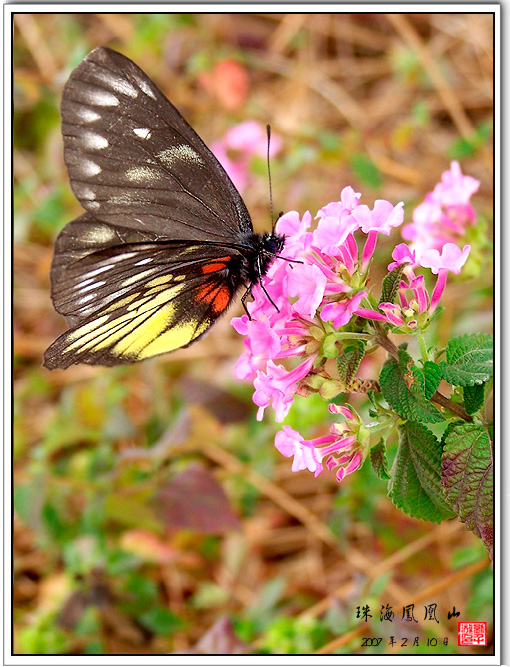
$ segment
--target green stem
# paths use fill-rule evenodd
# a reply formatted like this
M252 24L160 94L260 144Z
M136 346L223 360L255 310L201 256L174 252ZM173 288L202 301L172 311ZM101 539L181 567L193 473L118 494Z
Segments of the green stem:
M425 362L429 360L429 358L425 340L423 333L422 331L418 332L417 337L422 357L423 361Z
M369 341L373 340L373 335L369 334L360 333L352 332L337 332L334 337L338 340L352 339Z

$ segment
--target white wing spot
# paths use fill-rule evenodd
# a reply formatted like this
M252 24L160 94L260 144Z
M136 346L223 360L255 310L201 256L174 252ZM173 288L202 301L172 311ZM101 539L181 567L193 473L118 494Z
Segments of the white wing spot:
M114 264L108 264L110 265L103 266L88 272L84 274L84 278L85 277L91 278L101 273L110 269L114 268Z
M123 253L119 255L109 258L111 262L112 261L116 262L125 260L136 256L136 252L129 252L127 253Z
M99 106L117 106L121 103L118 98L110 92L98 89L94 89L89 92L89 97L94 105Z
M136 76L136 80L141 90L148 96L155 100L157 99L156 96L149 85L144 79L137 77Z
M146 264L152 261L153 258L151 257L147 257L149 258L145 258L135 263L135 266L138 266Z
M84 296L77 299L77 303L82 304L95 298L95 295L93 294L88 294Z
M152 135L151 131L147 128L134 128L133 131L139 138L144 139L149 139Z
M141 182L150 180L154 179L158 177L158 173L150 168L143 166L139 167L133 167L129 169L126 173L126 177L131 181L136 182Z
M93 278L89 278L79 283L75 286L77 289L85 286L93 281Z
M102 280L104 281L99 281L91 284L85 287L83 287L81 291L86 291L100 287L105 284L106 284L106 281Z
M168 166L170 166L180 160L197 164L204 164L200 156L191 146L184 144L178 146L169 148L159 152L156 156Z
M83 106L78 108L76 112L79 117L86 122L93 122L100 119L102 116L95 111L89 108Z
M88 210L93 210L95 211L99 209L100 207L100 206L99 202L95 201L89 201L88 206Z
M108 72L97 72L96 76L102 81L112 88L115 92L119 93L124 94L134 99L138 96L138 92L135 87L131 85L128 81L119 77L113 75Z
M79 166L80 169L83 175L90 177L98 174L102 171L101 167L92 161L88 160L83 160ZM93 199L96 197L90 197Z
M80 184L80 186L77 190L77 193L80 199L81 199L92 202L96 199L96 195L94 191L93 191L89 188ZM76 189L76 184L75 187Z
M82 136L82 140L86 147L92 149L100 150L108 147L108 140L100 135L90 131L85 131Z

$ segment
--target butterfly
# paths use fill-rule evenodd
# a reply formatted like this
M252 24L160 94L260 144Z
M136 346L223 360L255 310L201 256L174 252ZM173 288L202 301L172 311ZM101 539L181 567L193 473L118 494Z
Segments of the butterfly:
M238 291L244 286L243 304L254 285L258 284L282 249L286 239L273 231L262 235L254 232L251 219L242 198L219 162L183 117L141 69L128 58L103 46L90 52L71 74L64 88L61 107L64 158L73 192L86 212L66 225L56 240L51 272L51 295L55 310L65 316L69 328L45 351L43 364L47 369L65 368L78 363L112 366L141 360L188 346L199 339L229 307Z

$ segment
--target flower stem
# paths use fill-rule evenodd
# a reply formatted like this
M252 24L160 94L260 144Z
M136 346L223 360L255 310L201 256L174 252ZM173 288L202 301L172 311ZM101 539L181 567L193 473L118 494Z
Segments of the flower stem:
M425 340L423 333L423 332L419 331L417 335L418 342L420 347L421 355L422 353L422 358L424 362L429 360L429 358Z
M378 323L374 321L374 324L378 332L375 338L375 342L385 349L390 355L398 361L399 360L398 353L398 349L392 341L391 341L383 330L382 327L378 326Z
M463 407L455 403L437 391L436 391L430 400L439 405L445 408L465 421L472 422L473 418L465 411ZM374 341L380 345L393 357L398 361L398 349L381 328L377 326L378 333Z
M473 422L473 417L466 412L463 407L455 403L440 393L437 390L430 400L443 407L447 409L465 421L469 422Z
M370 334L359 333L353 332L335 332L335 338L339 340L350 339L362 340L369 341L373 339L373 336Z

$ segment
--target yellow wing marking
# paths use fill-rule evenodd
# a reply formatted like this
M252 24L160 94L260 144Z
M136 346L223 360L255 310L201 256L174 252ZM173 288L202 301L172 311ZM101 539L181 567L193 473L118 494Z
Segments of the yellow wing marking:
M144 271L134 275L128 278L121 283L121 287L126 287L132 284L137 282L145 277L147 277L153 274L154 273L154 269L151 269Z
M186 345L203 333L211 324L207 321L203 321L197 329L196 322L189 322L178 324L160 335L139 352L138 358L143 359L154 356L177 349Z
M151 281L146 284L146 287L155 287L160 286L172 280L173 279L173 275L172 274L168 274L159 277Z
M113 353L123 355L127 353L136 355L141 349L150 343L170 325L174 312L174 308L171 302L185 286L181 284L165 290L156 296L140 299L128 305L128 311L116 317L105 315L99 317L91 322L77 328L69 337L71 344L66 347L65 352L91 349L99 351L114 344ZM156 311L150 316L152 310Z

